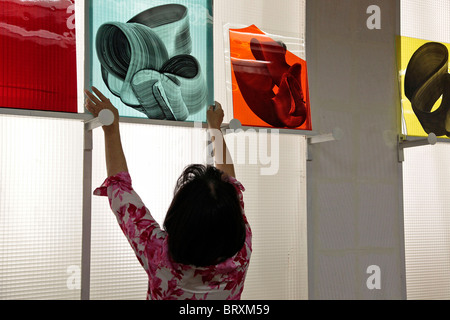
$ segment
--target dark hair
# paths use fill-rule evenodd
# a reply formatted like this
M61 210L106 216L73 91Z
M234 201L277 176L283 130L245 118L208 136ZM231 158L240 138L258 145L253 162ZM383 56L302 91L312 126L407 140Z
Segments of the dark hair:
M223 172L212 166L194 165L187 166L177 181L174 193L174 198L168 210L164 223L164 227L168 235L168 246L170 255L175 262L199 267L217 264L233 256L243 247L245 239L245 226L238 196L235 187L222 179Z

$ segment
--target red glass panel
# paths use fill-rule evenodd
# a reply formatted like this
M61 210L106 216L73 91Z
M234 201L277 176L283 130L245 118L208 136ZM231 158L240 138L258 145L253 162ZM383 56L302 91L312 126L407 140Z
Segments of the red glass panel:
M76 44L75 37L75 18L74 1L62 0L45 1L19 0L0 0L0 107L31 109L66 112L77 112Z

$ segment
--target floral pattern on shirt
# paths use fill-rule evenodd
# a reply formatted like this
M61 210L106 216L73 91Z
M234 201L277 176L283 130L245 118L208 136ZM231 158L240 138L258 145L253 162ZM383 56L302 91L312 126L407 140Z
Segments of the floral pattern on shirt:
M102 185L94 191L94 195L107 196L112 210L116 217L120 227L134 251L136 256L148 275L148 286L147 299L158 300L177 300L181 299L200 300L210 299L219 300L240 300L252 250L252 233L244 211L243 193L245 189L239 181L232 177L227 177L223 179L232 184L236 189L241 206L246 228L246 237L244 246L236 255L217 265L205 267L198 267L176 263L171 258L168 252L167 234L158 224L133 188L130 175L125 171L106 179Z

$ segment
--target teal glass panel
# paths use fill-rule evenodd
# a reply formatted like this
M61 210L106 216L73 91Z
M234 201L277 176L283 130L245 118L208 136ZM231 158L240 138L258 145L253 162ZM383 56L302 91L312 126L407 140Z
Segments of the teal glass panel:
M90 52L89 85L96 87L111 99L112 103L118 108L120 116L179 121L206 121L206 107L214 103L213 66L213 33L212 0L174 0L134 1L92 0L89 4L89 48Z

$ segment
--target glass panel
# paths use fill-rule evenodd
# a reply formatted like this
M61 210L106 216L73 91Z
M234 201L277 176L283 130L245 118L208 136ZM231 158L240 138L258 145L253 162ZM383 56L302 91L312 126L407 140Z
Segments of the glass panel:
M450 205L446 191L450 186L448 180L450 172L446 163L449 158L450 145L446 143L438 143L437 145L406 149L403 169L405 248L407 295L407 299L450 299L450 293L450 267L449 253L450 245ZM450 31L448 27L450 20L450 2L446 0L401 0L401 60L400 76L405 77L407 64L412 60L413 53L419 58L412 63L414 74L428 77L424 72L429 65L448 61L448 49L450 49ZM428 96L428 101L413 100L415 108L413 110L411 101L404 96L406 92L403 87L402 116L403 133L410 135L427 136L422 124L423 120L427 128L438 135L448 134L445 122L448 105L444 96L450 92L444 90L439 93L430 94L430 89L440 88L436 82L423 89L421 97ZM448 71L446 66L439 71L431 70L436 80L446 79ZM432 108L428 115L421 113L416 107ZM431 128L429 118L437 124L436 128ZM410 97L416 88L409 84ZM430 46L429 42L440 42L440 46L435 43ZM423 65L423 60L430 63ZM442 77L436 74L442 72Z
M411 136L427 136L431 132L439 136L450 136L449 127L446 118L447 111L450 107L447 99L443 97L450 93L446 81L448 70L448 58L450 46L450 30L448 26L450 22L450 2L446 0L401 0L401 36L397 40L399 76L402 102L401 106L402 118L402 133Z
M32 109L68 112L77 112L76 40L75 35L75 12L74 1L64 0L22 1L12 0L0 0L0 107Z
M407 299L441 299L446 300L450 299L450 199L447 192L450 187L450 170L447 164L450 159L450 145L446 143L439 143L435 146L430 146L406 149L405 154L403 186L404 190L405 249L406 263Z
M236 164L237 177L245 185L244 199L247 215L254 233L253 242L254 250L243 295L243 299L307 299L306 204L306 145L305 138L297 135L271 136L262 133L258 134L249 130L245 133L226 135L227 142ZM122 141L134 187L157 221L162 224L168 207L172 199L175 182L185 166L194 163L205 163L206 148L205 133L204 129L182 128L129 124L122 123L121 127ZM107 199L102 197L93 197L91 299L145 299L147 288L147 276L134 254L110 210ZM103 133L95 131L94 152L93 188L98 186L106 179Z
M212 0L173 0L113 2L94 0L90 2L91 72L91 83L105 93L111 93L113 102L117 107L121 116L180 121L206 121L205 115L206 105L214 103L213 82L212 27Z
M306 198L306 138L295 135L265 136L260 133L247 133L249 138L246 152L238 148L234 156L236 160L236 170L238 178L245 186L244 198L246 213L253 232L253 252L242 298L246 300L294 300L307 299L308 295L307 252L307 230L306 219L307 215ZM239 159L245 153L247 157L247 163L243 164ZM269 157L265 160L262 158L264 153ZM258 149L252 149L256 143Z
M229 46L232 90L234 117L240 120L243 125L250 126L272 127L296 129L311 130L311 118L308 81L306 60L299 57L305 55L305 39L299 39L297 34L289 36L281 33L273 34L261 30L254 25L235 28L229 25Z
M167 210L171 202L176 180L186 165L193 163L203 163L206 155L204 131L200 129L142 125L121 123L121 130L122 142L134 188L149 209L156 220L162 225ZM106 198L94 196L93 200L92 223L92 258L91 281L91 299L145 299L147 290L147 275L139 263L125 237L120 229L114 216L110 209ZM103 134L100 129L94 133L93 174L93 188L99 186L106 177Z
M80 299L81 240L82 200L82 157L83 125L78 121L74 121L6 116L0 116L0 299Z
M272 159L263 159L259 151L264 150L264 143L259 142L261 135L248 132L248 137L251 141L245 151L239 150L234 158L237 165L237 175L246 188L244 199L246 206L246 212L254 234L253 242L254 249L242 299L308 299L307 276L306 195L306 138L295 135L279 135L279 150L272 144L267 155L272 155ZM256 6L252 1L230 0L214 2L214 60L215 94L216 100L223 103L225 114L225 121L229 122L233 117L240 118L234 111L232 79L228 28L232 26L255 26L272 35L283 35L289 38L285 43L290 51L302 59L307 61L304 44L306 25L306 0L295 1L285 0L260 0ZM243 164L238 157L247 157Z
M217 101L221 101L224 106L226 121L234 117L247 125L267 127L299 127L302 119L297 116L304 110L307 115L302 130L311 130L311 122L306 64L307 60L305 46L306 14L306 4L305 0L292 1L288 0L272 1L268 0L260 0L258 4L237 0L215 1L214 6L214 56L215 96ZM292 109L295 116L291 117L283 111L286 106L286 87L285 78L289 78L293 102ZM241 34L230 41L230 34L229 29L248 28L244 31L249 35L250 31L257 34L251 46L250 39ZM269 50L258 48L256 38L265 41L274 40L286 47L287 51L285 56L282 47L272 46ZM277 95L277 115L273 116L260 108L261 104L265 104L269 109L273 107L270 100ZM240 75L238 80L231 65L238 63L240 67ZM275 55L263 57L261 51L269 52L273 49L278 50ZM265 66L270 59L275 67L269 72ZM301 60L304 62L299 76L299 65L293 66ZM301 92L307 105L302 106ZM245 89L245 97L241 94L240 89ZM281 73L285 76L282 81L280 81ZM293 118L298 118L293 121L285 121ZM263 37L261 31L268 36ZM274 70L278 75L274 76ZM259 98L259 102L254 101Z
M450 43L450 30L448 27L448 21L450 21L450 3L446 0L401 0L401 35L403 36L422 39L426 39L441 42L445 42Z

